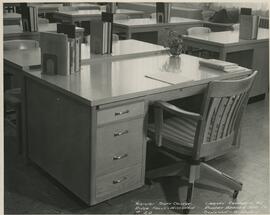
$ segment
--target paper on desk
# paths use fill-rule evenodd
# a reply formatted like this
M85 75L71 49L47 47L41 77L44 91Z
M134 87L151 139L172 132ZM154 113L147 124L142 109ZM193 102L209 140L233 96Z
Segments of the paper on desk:
M227 68L223 70L224 72L228 73L239 72L247 70L246 69L246 68L239 66L238 66L234 68Z
M181 73L165 72L155 72L157 73L153 73L145 75L145 77L149 78L163 82L170 84L176 84L184 82L192 81L193 79L187 77L182 75Z

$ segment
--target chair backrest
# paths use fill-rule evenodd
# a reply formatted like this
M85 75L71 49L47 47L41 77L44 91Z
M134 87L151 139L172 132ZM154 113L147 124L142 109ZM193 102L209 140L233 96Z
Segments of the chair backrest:
M112 34L112 40L115 41L119 41L119 36L116 34Z
M207 27L192 27L188 29L187 30L187 34L190 35L194 35L203 34L210 33L211 31L211 29Z
M240 24L238 22L237 24L233 24L232 27L234 31L235 31L239 30L240 26Z
M114 14L114 19L116 20L120 20L129 19L130 18L129 15L125 14Z
M259 26L259 27L269 29L269 18L267 17L260 17Z
M4 50L14 50L18 49L16 50L30 49L39 47L39 42L35 40L7 40L9 41L4 41Z
M210 83L204 97L201 113L202 117L202 121L198 123L195 137L193 154L195 159L207 156L213 156L216 154L222 154L235 146L238 133L243 112L247 104L249 93L250 90L257 72L256 70L253 74L245 78L236 80L214 81Z

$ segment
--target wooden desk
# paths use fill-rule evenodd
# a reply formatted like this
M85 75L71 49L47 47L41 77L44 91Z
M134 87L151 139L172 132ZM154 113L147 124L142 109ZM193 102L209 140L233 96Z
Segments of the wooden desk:
M39 24L38 27L38 32L23 32L23 30L22 26L15 25L9 26L4 26L4 30L3 28L4 34L4 40L24 39L32 39L39 40L39 32L56 32L57 30L57 23L50 23L48 24ZM79 27L76 27L76 33L78 37L83 38L84 34L83 36L84 29Z
M113 60L124 59L134 57L143 56L156 55L167 51L164 47L143 42L134 40L126 40L122 41L113 42L113 55L90 55L90 46L82 43L81 50L82 64L86 64L90 62L95 62L107 60ZM21 71L24 67L40 67L41 62L40 47L35 49L15 51L13 50L4 52L4 71L8 71L8 72L13 74L12 83L12 87L19 87L23 89L24 77ZM23 154L25 155L26 152L25 147L25 133L24 129L22 133L23 137L22 139L23 145ZM23 97L21 101L24 101Z
M21 14L15 13L4 13L3 16L3 22L4 26L7 25L20 25L21 23Z
M256 96L264 94L268 91L269 73L269 30L260 28L258 34L257 40L239 40L239 31L235 31L213 32L208 34L193 36L184 36L183 40L186 45L211 51L219 53L219 59L233 62L237 63L242 66L256 70L259 72L255 80L254 86L251 92L251 97Z
M54 18L59 21L73 24L77 22L85 21L89 21L95 19L100 19L101 17L101 10L76 10L78 11L59 12L55 12L53 15ZM116 12L118 14L124 14L128 15L132 18L140 17L143 16L144 12L140 11L131 10L121 9L117 9Z
M64 76L53 76L41 74L39 69L30 70L26 69L18 69L25 76L23 92L26 107L25 112L27 132L28 157L86 203L92 205L142 186L144 182L146 147L147 112L149 104L157 100L170 100L201 93L210 80L231 78L250 74L250 69L237 73L225 73L211 69L199 67L198 58L184 54L179 58L171 58L166 54L148 56L110 61L106 60L93 62L82 66L80 73ZM178 84L171 85L145 77L147 74L158 72L180 72L191 80L179 80Z
M114 32L119 33L125 34L126 38L132 38L141 40L145 41L145 37L148 40L145 42L151 42L157 44L163 45L163 41L165 40L167 36L169 31L175 31L181 34L186 34L186 30L191 27L200 26L203 24L201 20L190 19L177 17L171 17L170 23L156 23L156 19L146 18L139 19L117 20L114 21ZM148 39L147 36L147 33L150 33Z

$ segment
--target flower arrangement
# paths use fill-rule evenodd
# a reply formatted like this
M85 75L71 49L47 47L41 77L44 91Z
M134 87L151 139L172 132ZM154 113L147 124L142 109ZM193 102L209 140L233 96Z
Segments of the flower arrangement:
M174 31L170 31L168 35L168 37L167 42L166 40L164 46L169 48L169 51L172 56L178 56L184 51L183 46L183 41L181 35L178 34Z

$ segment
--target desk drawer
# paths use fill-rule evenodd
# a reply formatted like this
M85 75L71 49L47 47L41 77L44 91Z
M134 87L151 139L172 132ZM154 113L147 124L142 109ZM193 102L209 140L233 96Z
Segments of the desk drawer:
M97 124L99 125L111 122L128 118L133 117L144 114L144 102L138 102L136 103L129 104L127 105L119 106L112 108L102 110L98 111L97 116Z
M127 192L140 186L141 182L141 167L142 166L139 165L128 168L100 177L96 177L96 198L98 202L121 194L125 192Z
M97 156L96 165L97 175L101 175L110 173L110 172L118 170L122 168L134 165L141 162L142 158L143 136L143 118L139 118L128 121L125 121L120 123L116 123L105 126L98 129L97 134Z

